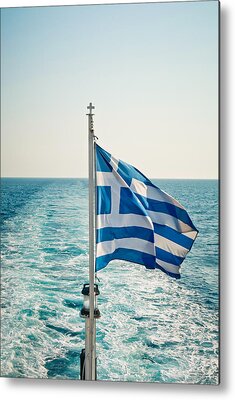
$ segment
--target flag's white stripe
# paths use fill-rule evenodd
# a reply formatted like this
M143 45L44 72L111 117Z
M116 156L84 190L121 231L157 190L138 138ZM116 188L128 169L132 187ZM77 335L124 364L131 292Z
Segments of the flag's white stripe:
M188 225L178 219L177 218L165 213L163 213L147 210L147 212L152 221L153 222L159 224L165 225L170 227L180 232L184 233L192 230L192 228Z
M166 270L166 271L171 272L176 274L179 273L179 268L181 268L173 264L160 260L157 257L156 260L157 264L158 264Z
M116 173L115 174L112 172L103 172L97 171L96 174L96 182L97 186L106 186L117 187L115 186L124 187L128 187L128 186L124 180Z
M110 164L115 171L119 170L118 169L118 166L119 160L118 160L112 156L111 155Z
M113 173L109 172L103 172L97 171L96 174L96 182L97 186L112 186L113 183L116 183L116 179L114 177Z
M195 240L196 237L198 232L197 233L194 229L193 231L185 232L184 231L184 235L194 240Z
M187 255L188 251L189 250L176 243L159 235L155 233L154 236L155 246L172 254L177 256L184 257Z
M121 248L129 249L131 250L135 250L152 255L155 257L155 248L154 243L149 242L142 239L134 238L123 238L121 239L114 239L110 241L106 241L98 243L97 246L97 251L96 256L98 257L109 254L113 253L116 249Z
M147 228L153 230L153 225L150 218L145 216L132 214L100 214L102 215L97 215L97 228L114 227L119 227L134 226Z
M182 209L184 209L184 207L177 201L172 197L163 191L155 187L150 186L146 185L142 182L134 178L132 178L132 183L131 181L130 189L136 193L150 199L156 200L164 202L167 202L176 206Z

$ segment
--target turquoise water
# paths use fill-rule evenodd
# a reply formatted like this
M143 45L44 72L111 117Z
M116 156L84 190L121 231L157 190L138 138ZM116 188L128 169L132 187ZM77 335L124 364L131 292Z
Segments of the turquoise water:
M2 179L2 376L14 377L80 379L79 353L84 346L84 322L78 314L82 305L81 289L88 277L88 188L86 179L6 179ZM98 380L169 382L212 384L218 383L218 182L211 180L155 180L157 185L180 201L186 208L199 231L199 235L191 251L182 265L182 279L175 280L158 271L147 270L142 266L115 260L99 273L99 306L102 316L97 325Z

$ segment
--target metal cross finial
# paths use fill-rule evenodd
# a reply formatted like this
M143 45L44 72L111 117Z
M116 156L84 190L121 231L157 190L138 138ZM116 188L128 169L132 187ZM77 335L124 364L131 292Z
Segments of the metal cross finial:
M94 107L91 102L90 102L88 106L87 105L87 109L91 112L89 113L92 114L92 109L95 109L95 105Z

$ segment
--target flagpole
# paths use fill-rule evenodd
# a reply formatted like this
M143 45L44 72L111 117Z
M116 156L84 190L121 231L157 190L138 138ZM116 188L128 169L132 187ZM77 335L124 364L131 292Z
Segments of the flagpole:
M87 108L89 110L88 119L88 135L89 157L89 317L86 321L85 362L85 380L96 380L96 356L95 352L96 332L96 326L94 318L94 300L95 266L95 256L94 251L95 247L95 227L94 214L95 206L94 202L95 186L94 177L95 173L94 162L95 157L94 152L94 147L95 143L94 138L93 119L93 115L92 110L96 107L94 107L91 102Z

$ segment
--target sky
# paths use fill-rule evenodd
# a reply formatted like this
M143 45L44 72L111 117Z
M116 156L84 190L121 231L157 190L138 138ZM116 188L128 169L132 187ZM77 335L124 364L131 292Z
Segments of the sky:
M88 177L87 106L91 100L95 106L94 125L99 144L116 157L134 165L150 178L181 178L216 179L218 175L218 1L211 0L191 2L80 6L16 8L1 10L1 164L2 176L11 177Z

